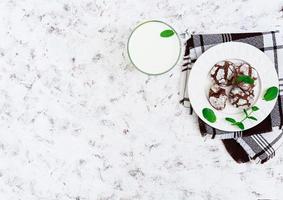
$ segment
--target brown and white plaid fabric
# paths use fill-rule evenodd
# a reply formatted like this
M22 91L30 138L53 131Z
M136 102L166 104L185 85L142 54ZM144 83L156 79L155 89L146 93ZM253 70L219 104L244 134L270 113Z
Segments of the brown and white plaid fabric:
M280 94L274 108L269 116L265 120L255 127L245 131L231 132L225 132L211 127L199 119L199 125L200 131L203 136L208 136L212 138L225 139L235 139L245 150L251 159L255 160L262 163L275 155L275 152L283 142L282 132L283 118L283 60L283 36L277 31L272 31L268 32L240 33L210 34L199 34L189 35L188 39L185 42L185 51L183 59L182 72L182 85L180 93L181 97L180 103L189 108L193 115L193 110L190 105L189 98L187 94L187 82L191 68L198 57L209 48L220 43L234 41L246 43L254 46L264 52L273 62L279 77L280 87ZM187 36L185 33L183 36Z

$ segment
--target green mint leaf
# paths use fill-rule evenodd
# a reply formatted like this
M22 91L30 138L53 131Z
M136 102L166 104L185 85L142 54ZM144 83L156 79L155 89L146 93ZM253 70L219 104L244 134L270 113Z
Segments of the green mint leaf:
M256 106L252 106L251 110L252 108L252 111L258 111L260 109Z
M217 118L216 117L215 113L209 108L204 108L202 111L202 113L205 119L210 122L213 123L215 122Z
M225 120L233 124L236 123L236 120L232 118L226 117Z
M249 116L248 118L253 120L256 121L258 121L256 120L258 119L253 116Z
M236 122L235 125L237 126L242 130L244 130L244 124L241 122Z
M174 35L174 31L169 29L162 31L160 34L161 37L170 37Z
M246 109L245 109L243 110L247 118L248 114Z
M265 93L263 99L267 101L269 101L273 100L277 97L279 90L277 87L273 86L273 87L268 88Z
M242 83L240 82L244 83L249 84L254 84L254 79L250 76L244 75L240 75L236 77L236 82L238 83Z

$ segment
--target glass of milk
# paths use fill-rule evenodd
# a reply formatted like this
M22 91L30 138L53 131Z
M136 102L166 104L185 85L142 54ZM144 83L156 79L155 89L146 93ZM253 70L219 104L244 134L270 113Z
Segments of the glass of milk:
M158 75L167 72L174 67L177 63L179 59L181 51L181 43L177 33L172 27L165 23L160 21L152 20L143 23L136 27L131 34L128 43L128 54L131 61L136 68L142 72L151 75Z

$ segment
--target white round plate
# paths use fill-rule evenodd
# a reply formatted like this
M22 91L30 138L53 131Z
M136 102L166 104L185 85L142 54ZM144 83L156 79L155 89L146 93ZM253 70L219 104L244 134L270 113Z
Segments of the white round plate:
M128 47L128 54L131 61L136 68L142 72L151 75L157 75L162 74L168 71L174 67L177 63L179 59L181 50L181 45L180 40L177 33L172 27L165 23L157 20L151 20L143 23L136 27L129 38L127 49ZM171 31L172 35L164 37L161 33L165 31Z
M225 131L240 131L239 127L232 125L224 119L227 117L233 118L239 121L245 116L242 109L236 108L227 102L226 108L221 111L214 109L210 104L207 97L209 89L212 84L209 74L212 67L218 62L224 60L241 60L248 63L257 70L259 78L256 83L255 94L255 101L252 106L256 106L260 109L252 114L258 120L256 121L248 119L243 122L245 127L244 130L252 128L264 120L270 113L274 107L277 99L270 101L265 101L263 98L265 91L272 86L278 87L278 77L274 65L266 55L261 51L253 46L244 43L236 42L228 42L226 43L220 44L213 47L204 52L197 60L193 66L192 70L191 70L188 82L188 92L191 104L196 114L204 121L214 128ZM203 116L202 111L205 108L209 108L213 110L217 118L216 122L212 123L207 121Z

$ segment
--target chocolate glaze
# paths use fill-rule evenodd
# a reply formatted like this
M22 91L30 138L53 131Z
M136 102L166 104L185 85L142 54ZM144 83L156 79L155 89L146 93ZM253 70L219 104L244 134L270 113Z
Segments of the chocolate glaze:
M246 108L250 107L254 101L254 91L252 90L246 91L242 89L239 87L236 87L232 88L229 94L229 100L231 104L237 107Z
M219 85L223 85L228 86L232 84L234 77L235 71L235 67L233 63L229 61L222 61L215 64L211 71L211 77L215 83ZM225 71L224 72L224 74L222 78L216 77L219 75L220 71L221 70ZM219 63L224 62L224 64L222 65ZM229 70L230 72L230 78L229 75ZM214 68L215 70L213 74L213 72Z
M218 110L221 110L225 108L226 107L226 103L228 98L226 94L226 90L223 88L217 85L214 85L210 88L209 93L209 101L212 107L213 107Z

